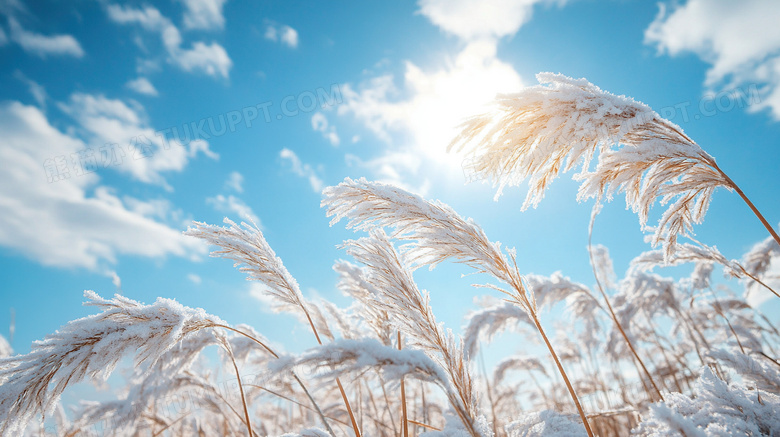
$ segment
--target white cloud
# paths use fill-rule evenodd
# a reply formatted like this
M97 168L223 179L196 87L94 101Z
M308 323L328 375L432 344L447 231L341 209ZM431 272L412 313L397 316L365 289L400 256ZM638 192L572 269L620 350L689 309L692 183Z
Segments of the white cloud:
M126 83L126 87L140 94L151 96L157 96L158 92L151 82L147 78L143 77L139 77Z
M40 34L25 30L14 18L9 18L10 35L11 39L22 47L25 51L30 52L44 58L49 55L58 56L71 56L79 58L84 57L84 52L78 41L72 35L55 35L49 36Z
M292 48L296 48L298 45L298 34L296 30L289 26L285 25L280 26L273 23L269 23L266 28L265 37L267 39L275 42L279 42Z
M388 146L384 152L369 159L350 155L346 157L348 163L364 168L373 173L372 177L419 192L424 192L429 188L434 172L458 180L463 180L461 168L462 157L447 151L447 147L458 132L457 126L465 119L485 110L485 105L491 103L498 94L516 92L523 86L520 76L512 66L496 57L499 38L515 34L529 19L536 4L565 4L564 0L419 0L420 13L444 31L458 36L463 44L455 57L447 57L440 67L424 70L411 62L406 62L403 78L397 78L391 74L377 74L357 86L348 84L341 87L344 102L337 108L340 116L352 116ZM378 70L389 68L384 59L372 68ZM354 135L353 143L362 137Z
M235 172L231 172L228 178L225 183L226 187L240 193L244 192L243 191L243 186L244 178L242 174L238 172L234 171Z
M223 13L223 7L226 0L182 0L185 7L184 20L184 27L190 29L220 29L224 27L225 21Z
M5 173L3 182L0 186L0 244L44 265L64 267L79 267L106 271L106 265L115 263L119 254L158 258L170 255L191 257L206 252L206 247L197 240L184 237L180 231L133 211L111 188L99 185L99 179L95 173L79 173L71 158L86 146L82 141L53 127L39 108L24 105L18 102L2 102L0 106L0 129L4 137L0 145L0 161L12 165ZM143 200L135 199L136 205L143 204Z
M37 103L41 108L45 108L48 95L44 87L26 76L19 70L14 71L14 77L27 85L30 92Z
M131 197L124 197L123 202L129 210L144 217L170 224L175 227L185 226L189 226L192 221L189 217L185 218L183 211L179 209L174 208L170 201L162 198L156 199L139 200Z
M323 187L323 183L314 170L309 164L304 164L292 150L286 148L281 150L280 155L282 159L290 162L292 172L300 177L308 179L311 187L316 193L320 193Z
M193 283L194 284L198 285L202 283L202 279L199 275L192 273L191 273L187 275L187 279Z
M336 127L330 125L327 119L323 113L317 111L312 117L311 122L313 130L321 133L325 139L329 141L331 145L336 146L340 145L340 139L336 131Z
M141 25L146 31L162 31L172 26L172 23L155 8L148 5L142 9L138 9L130 7L125 7L115 4L110 4L106 7L109 19L120 24L130 24L135 23Z
M110 4L107 9L108 15L111 20L120 24L138 24L147 31L159 33L168 54L169 61L188 72L199 71L211 76L229 78L229 72L232 67L232 61L223 47L213 41L210 45L200 41L193 43L191 50L182 48L182 37L180 32L167 17L163 16L156 8L147 5L141 9Z
M171 190L162 174L166 172L181 172L191 159L202 153L212 159L218 159L218 155L210 150L206 141L196 140L182 146L174 141L166 141L144 121L143 108L136 102L131 102L134 108L119 100L109 99L101 95L74 93L67 104L59 104L60 108L79 123L82 133L89 142L93 163L101 168L110 168L130 175L135 179L142 182L161 185Z
M261 222L257 215L253 211L243 200L232 195L226 197L221 194L214 197L210 197L206 199L206 203L212 206L216 210L225 213L234 213L239 216L242 220L252 222L259 227L261 226Z
M711 65L705 80L705 86L729 88L748 83L763 83L765 99L755 109L770 107L775 119L780 119L780 25L780 3L773 0L745 0L737 4L728 0L690 0L669 9L662 3L659 14L645 32L645 42L656 46L660 52L674 56L692 52Z
M482 111L484 105L492 101L498 93L512 92L521 88L522 82L518 73L508 64L496 58L496 47L494 42L475 42L469 44L451 61L443 68L428 72L422 70L411 62L407 62L402 87L397 87L391 75L377 77L363 84L356 89L348 85L341 87L344 103L338 107L339 114L352 116L362 123L378 137L394 148L403 147L405 152L418 153L428 158L434 163L444 163L448 167L459 168L460 158L446 151L447 146L457 133L457 125L466 118ZM399 95L409 96L398 100Z
M106 275L111 278L112 282L112 283L115 287L117 293L121 292L121 279L118 275L114 270L109 269L105 271Z
M6 45L8 42L8 38L5 32L1 27L0 30L0 46Z
M447 32L466 40L501 37L511 35L517 32L521 26L531 18L534 5L538 3L554 3L550 0L419 0L420 13L426 16L431 22ZM563 3L562 0L555 3Z
M379 157L368 160L363 160L355 155L346 153L345 158L347 165L358 167L368 170L373 174L372 179L377 181L394 185L422 196L426 196L430 187L430 180L425 178L417 185L410 184L409 181L416 179L420 168L422 164L422 159L418 154L406 152L388 152Z
M206 44L202 42L194 42L192 49L174 51L173 58L178 65L187 72L196 71L201 71L211 76L221 76L225 78L229 77L229 72L232 66L232 62L224 48L220 45L216 43Z

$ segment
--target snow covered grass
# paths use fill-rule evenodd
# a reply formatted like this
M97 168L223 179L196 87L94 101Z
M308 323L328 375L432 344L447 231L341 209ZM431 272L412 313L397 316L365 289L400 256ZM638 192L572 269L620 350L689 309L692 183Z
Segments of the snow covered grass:
M637 256L622 279L615 274L607 247L590 246L596 289L577 283L562 274L535 276L516 263L515 252L488 238L480 226L440 201L430 201L390 185L349 178L322 193L327 215L366 235L342 244L351 261L337 261L338 288L353 301L347 308L307 299L257 227L225 220L225 226L197 223L185 233L219 248L211 255L232 260L251 280L260 282L278 311L294 314L311 330L319 345L296 356L272 349L268 340L248 325L231 326L200 309L191 309L162 297L149 306L118 295L109 300L87 291L87 304L99 308L97 314L71 322L33 346L31 353L16 356L0 336L0 435L301 436L463 437L568 436L703 436L780 434L780 333L765 316L746 302L745 294L771 288L769 265L780 253L777 234L711 156L674 125L640 102L608 93L583 80L542 73L539 85L499 99L495 111L470 119L453 145L472 151L467 165L476 178L492 178L501 188L530 179L527 206L536 205L555 176L580 164L581 200L596 198L593 218L612 195L624 192L655 248ZM703 219L712 193L719 187L738 192L771 233L740 260L729 260L714 247L692 239L691 227ZM437 321L427 293L415 284L414 270L450 261L490 278L478 290L486 293L468 316L461 337ZM124 357L135 357L125 388L114 400L63 407L60 394L79 381L105 382ZM522 354L506 356L492 369L479 368L480 352L497 334L513 331ZM648 210L658 200L669 207L656 227L647 226ZM200 357L209 345L220 349L220 369L209 368ZM713 286L712 275L717 264L733 282L731 288ZM562 310L566 316L555 326L544 326L540 314ZM668 265L690 265L690 276L661 276ZM217 374L235 374L235 384L221 385ZM533 355L539 348L523 347L538 342L546 353Z

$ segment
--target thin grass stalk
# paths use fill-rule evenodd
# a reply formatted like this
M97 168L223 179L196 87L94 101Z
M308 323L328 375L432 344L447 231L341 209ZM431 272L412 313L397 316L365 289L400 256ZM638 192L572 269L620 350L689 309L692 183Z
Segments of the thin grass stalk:
M420 381L420 387L421 397L423 422L428 422L427 411L427 407L425 395L425 387L424 382Z
M618 319L600 281L596 268L592 245L592 237L595 220L599 205L595 205L592 213L589 226L588 245L588 250L590 262L598 288L605 302L611 317L637 362L642 371L648 378L659 399L663 401L664 399L652 376L637 352ZM652 400L652 393L648 392L648 394Z
M346 408L350 418L353 429L355 433L356 437L360 437L361 435L356 419L350 405L349 401L342 384L339 378L335 378L342 397L345 403Z
M483 376L485 379L486 388L486 392L490 406L492 419L492 427L494 436L499 436L498 429L498 419L496 414L495 403L492 393L490 381L485 367L484 361L484 357L480 350L481 364L482 364Z
M401 393L402 413L402 431L403 437L408 437L409 433L408 424L408 415L406 401L406 395L404 378L402 376L400 384ZM401 332L397 331L398 350L402 350L402 343Z
M291 372L293 377L307 396L321 420L326 429L331 435L335 437L335 433L327 422L326 417L306 387L294 371ZM253 336L241 331L222 324L214 324L214 326L223 328L244 336L260 345L275 358L278 359L279 355L261 341ZM319 336L317 336L318 340Z
M389 416L394 435L399 436L397 430L392 412L390 409L390 402L385 386L384 381L379 372L377 371L379 382L385 401L385 410Z
M311 411L316 411L315 409L280 393L258 385L252 384L246 384L246 386L253 387L262 390L296 405L301 408ZM343 425L348 426L349 424L338 419L330 416L325 416L326 418Z
M713 303L711 304L716 313L723 318L736 341L743 355L747 355L747 354L737 334L732 325L728 319L723 312L722 308L719 302L715 299Z
M365 429L364 426L363 416L364 408L363 403L364 405L363 398L363 381L359 379L357 382L358 384L358 403L357 405L359 422L358 420L359 429Z
M526 310L538 331L541 335L552 357L578 412L589 437L594 437L594 435L578 397L568 377L566 372L544 330L538 318L536 304L529 299L528 292L521 282L518 268L515 262L514 264L514 274L510 273L508 265L502 265L507 270L509 281L516 294L506 293L513 298L513 302ZM515 257L512 257L513 263Z
M532 314L532 319L543 339L556 365L573 400L583 422L583 424L589 437L594 437L594 434L592 430L576 393L556 353L534 311Z
M179 422L185 418L190 415L190 413L186 413L181 416L172 422L168 424L167 423L164 427L157 431L153 433L152 437L156 437L160 435L167 429Z
M231 361L235 371L239 389L245 418L248 435L249 437L253 437L254 433L253 433L245 395L241 379L239 370L233 354L232 349L227 341L224 341L224 346Z
M346 394L342 384L339 378L335 378L341 395L344 402L356 437L361 437L360 429L359 428L348 398ZM323 344L321 340L317 330L309 313L305 306L306 305L300 305L306 316L312 330L319 345Z
M780 298L780 293L765 283L755 276L748 272L743 268L742 267L742 272L757 283L761 285L772 293L779 298Z
M435 431L441 432L443 430L441 429L431 425L416 421L409 419L408 422L418 426Z

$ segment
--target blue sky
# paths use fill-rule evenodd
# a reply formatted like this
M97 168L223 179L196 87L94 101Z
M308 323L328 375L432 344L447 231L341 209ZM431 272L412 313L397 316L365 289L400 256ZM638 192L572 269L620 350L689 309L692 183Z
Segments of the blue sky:
M444 202L481 224L492 239L517 248L521 271L548 275L557 271L587 285L593 283L586 248L590 204L576 204L576 185L567 174L557 180L538 209L520 212L524 187L510 189L495 203L491 185L466 182L457 157L444 152L458 120L475 113L496 94L534 84L536 72L551 71L587 79L606 90L640 99L683 127L747 193L772 224L779 222L780 152L780 3L768 1L691 0L658 4L643 1L427 0L416 2L248 2L236 0L180 0L157 2L70 1L0 2L0 215L0 334L7 337L13 308L16 325L12 346L18 352L70 320L91 313L80 305L84 288L110 296L121 282L121 293L147 303L162 295L206 310L232 323L247 323L293 351L313 342L292 318L270 314L231 262L208 258L208 248L180 233L193 219L217 224L225 217L255 220L307 295L347 303L338 293L332 262L345 256L335 246L354 235L340 224L331 228L319 205L321 189L350 176L390 182ZM735 194L719 190L703 225L696 228L698 238L736 259L765 236L765 230ZM478 293L458 265L416 274L422 286L430 291L436 315L456 330ZM606 207L596 223L594 242L609 246L620 274L632 257L647 249L636 218L619 198ZM776 315L780 306L771 300L762 309Z

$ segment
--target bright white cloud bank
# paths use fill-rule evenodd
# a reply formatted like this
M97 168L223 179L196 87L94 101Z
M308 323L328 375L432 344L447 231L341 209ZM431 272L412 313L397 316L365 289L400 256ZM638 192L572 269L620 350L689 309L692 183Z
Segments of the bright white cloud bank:
M709 87L721 86L727 88L742 84L757 83L763 87L762 101L757 108L770 108L775 119L780 119L780 24L780 3L775 0L745 0L738 2L727 0L690 0L682 4L670 7L662 4L659 15L646 31L645 38L647 43L655 45L660 52L674 56L687 53L695 54L711 65L704 84Z
M159 208L151 202L127 198L121 199L111 188L99 185L99 177L94 173L77 174L69 163L62 167L63 161L55 157L64 157L69 161L72 155L87 148L82 141L53 127L40 109L17 102L2 102L0 106L0 130L4 133L0 144L0 161L5 163L4 183L0 185L0 213L3 217L3 225L0 229L0 244L18 252L41 264L62 267L83 267L91 269L105 269L105 265L115 263L118 255L137 255L149 257L160 257L168 255L187 256L204 253L206 248L193 239L182 236L180 231L157 221L152 217ZM49 182L51 175L69 167L68 176Z

